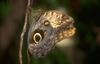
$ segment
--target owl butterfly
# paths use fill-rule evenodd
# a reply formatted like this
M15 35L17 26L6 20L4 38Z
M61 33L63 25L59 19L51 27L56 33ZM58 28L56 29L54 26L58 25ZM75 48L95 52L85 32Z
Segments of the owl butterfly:
M62 11L54 10L47 10L45 11L40 11L36 14L34 16L34 13L31 13L30 23L30 27L28 33L28 50L31 55L37 58L39 58L43 57L49 53L54 47L56 43L66 38L68 38L72 37L75 33L75 27L73 25L74 21L72 17L67 14L63 13Z

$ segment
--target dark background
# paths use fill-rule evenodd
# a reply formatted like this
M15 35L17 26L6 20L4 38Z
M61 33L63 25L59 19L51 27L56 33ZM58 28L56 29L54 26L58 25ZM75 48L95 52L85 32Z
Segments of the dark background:
M55 48L46 58L41 59L37 59L31 58L31 64L100 64L100 60L99 62L100 56L100 0L34 0L32 9L39 9L45 8L49 9L64 8L66 12L67 11L68 11L70 15L74 18L75 22L75 26L77 30L76 33L74 49L75 49L74 52L75 50L73 57L71 58L75 60L71 61L70 60L67 56L64 56L68 54L64 54L59 48ZM25 0L0 0L0 64L18 64L18 57L19 41L21 32L23 27L24 21L24 19L27 1ZM23 60L24 64L26 64L26 51L24 47L23 48Z

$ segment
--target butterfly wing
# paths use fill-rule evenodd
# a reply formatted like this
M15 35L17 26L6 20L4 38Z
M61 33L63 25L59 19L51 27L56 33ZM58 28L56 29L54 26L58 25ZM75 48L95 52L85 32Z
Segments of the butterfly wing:
M75 33L75 29L73 25L74 21L73 21L72 17L69 16L64 14L60 11L56 10L52 10L48 11L40 12L39 15L38 13L35 20L32 20L35 18L33 17L32 17L33 19L30 20L33 22L31 22L28 34L28 47L29 53L32 53L30 54L37 58L44 57L49 52L52 50L56 43L64 39L65 38L73 36Z

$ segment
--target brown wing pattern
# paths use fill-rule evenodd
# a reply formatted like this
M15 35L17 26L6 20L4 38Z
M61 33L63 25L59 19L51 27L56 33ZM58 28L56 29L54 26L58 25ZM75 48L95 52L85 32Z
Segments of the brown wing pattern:
M50 11L46 11L42 12L42 14L40 13L39 17L37 14L38 19L36 20L32 20L31 18L32 24L31 22L28 34L28 49L30 54L37 58L44 57L49 52L52 50L56 43L66 38L70 38L71 37L75 34L75 30L76 30L73 24L74 22L73 18L68 15L69 14L64 14L63 12L56 10L48 10Z

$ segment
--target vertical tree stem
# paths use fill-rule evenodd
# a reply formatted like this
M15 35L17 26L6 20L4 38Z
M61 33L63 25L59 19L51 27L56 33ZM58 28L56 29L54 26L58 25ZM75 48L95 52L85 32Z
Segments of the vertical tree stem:
M31 3L32 0L28 0L27 3L27 7L25 16L25 20L24 25L20 38L19 51L19 64L23 64L22 61L22 52L23 42L23 38L25 33L27 29L27 27L28 19L30 11L31 7L30 9L31 5L30 7Z

